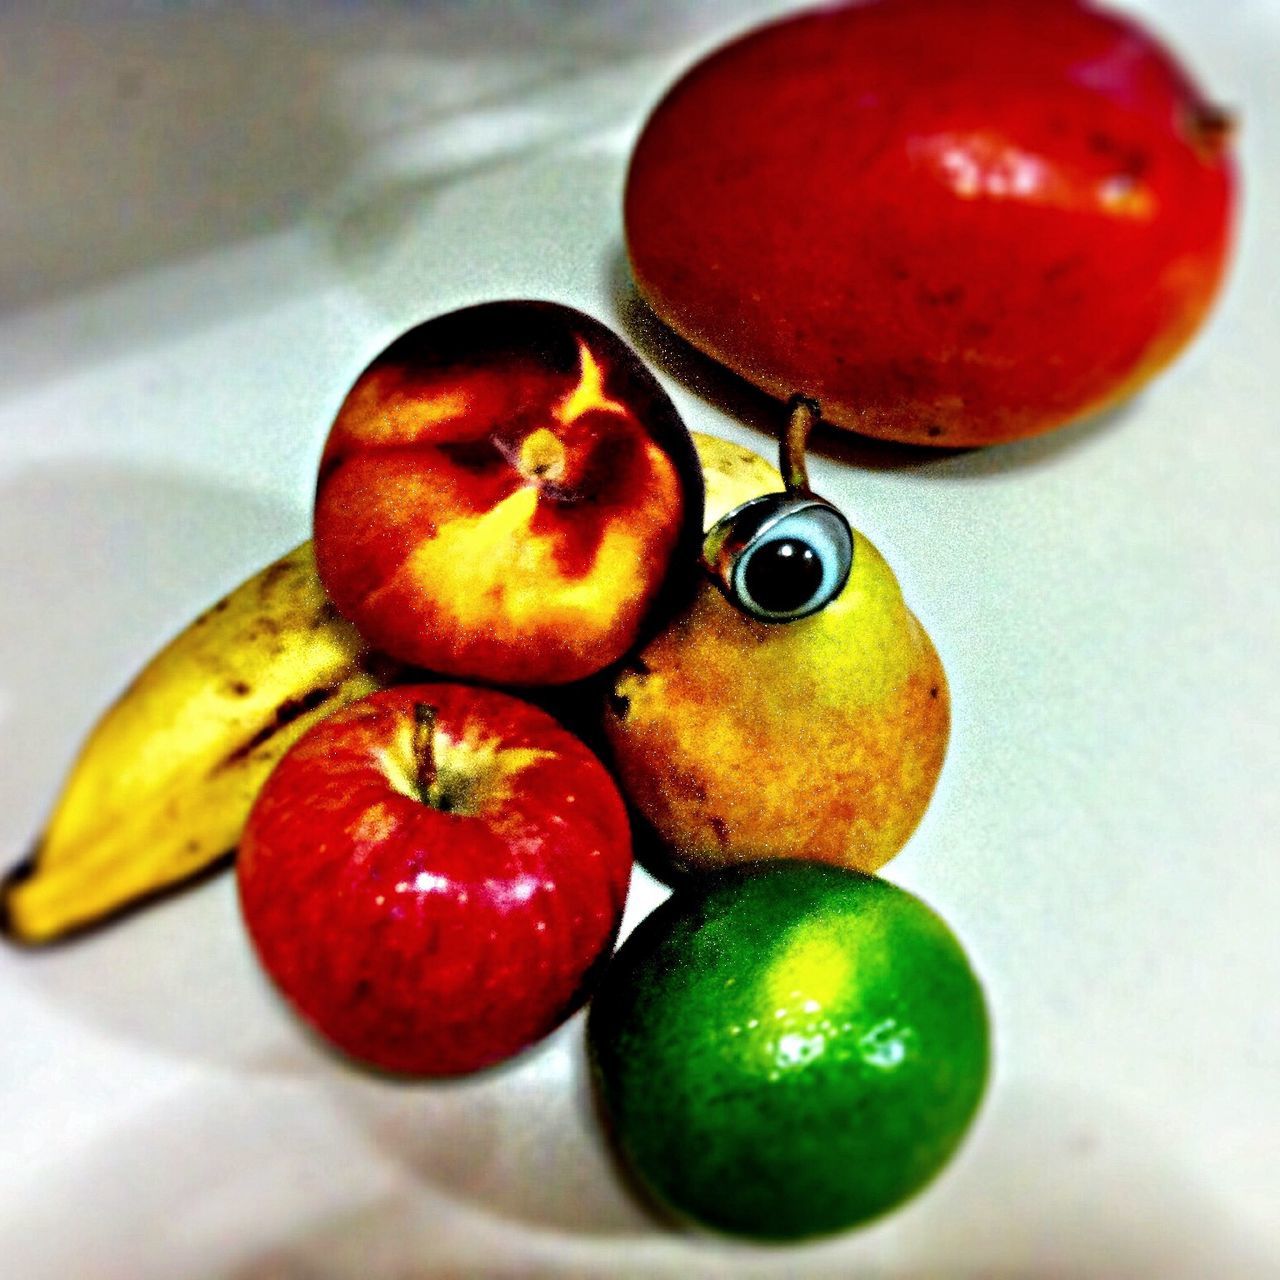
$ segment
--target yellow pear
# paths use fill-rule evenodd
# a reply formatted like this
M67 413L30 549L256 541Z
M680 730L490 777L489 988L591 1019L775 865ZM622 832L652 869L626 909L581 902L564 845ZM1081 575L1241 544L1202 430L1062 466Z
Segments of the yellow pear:
M604 722L619 776L633 803L655 829L677 869L700 870L756 859L804 857L873 872L900 851L925 812L941 770L949 731L949 699L944 671L930 638L908 608L892 570L869 540L845 527L852 547L847 579L826 577L807 615L797 604L818 581L826 530L811 523L828 505L808 492L802 447L817 406L797 407L783 447L783 474L748 449L695 432L695 441L707 485L705 574L688 606L625 665L614 682ZM757 595L772 595L795 620L765 615L750 593L753 572ZM777 497L752 504L765 492Z

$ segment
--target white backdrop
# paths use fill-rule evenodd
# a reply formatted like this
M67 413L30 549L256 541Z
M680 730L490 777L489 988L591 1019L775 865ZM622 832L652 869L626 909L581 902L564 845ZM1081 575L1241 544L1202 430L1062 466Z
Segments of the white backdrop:
M940 789L921 828L885 874L921 894L952 922L987 983L997 1038L995 1077L985 1110L961 1155L921 1198L871 1228L803 1249L763 1249L682 1236L653 1221L619 1183L588 1108L580 1017L515 1067L451 1087L396 1086L356 1072L306 1039L254 969L226 875L111 930L43 955L0 950L0 1272L16 1277L389 1277L447 1275L1257 1276L1280 1272L1280 973L1277 779L1280 739L1277 361L1280 218L1280 2L1149 0L1143 11L1216 95L1241 112L1246 205L1234 273L1209 327L1175 368L1124 409L1043 439L982 452L924 457L852 442L827 444L811 464L815 487L835 498L886 554L943 655L954 690L954 738ZM777 3L554 4L50 5L0 10L0 855L16 859L30 839L83 732L141 662L204 604L306 534L314 465L335 406L365 361L407 324L476 299L535 295L578 305L627 334L653 362L690 424L768 450L756 401L678 355L636 315L621 254L619 200L627 153L644 114L679 68ZM638 872L628 926L663 893Z

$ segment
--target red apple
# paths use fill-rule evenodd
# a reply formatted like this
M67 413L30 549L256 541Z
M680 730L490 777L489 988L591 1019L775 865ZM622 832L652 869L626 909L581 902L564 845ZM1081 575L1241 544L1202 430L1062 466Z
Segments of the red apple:
M455 684L396 686L352 704L306 733L272 772L249 817L236 864L242 914L260 960L286 999L320 1034L353 1058L392 1072L442 1076L471 1072L511 1056L550 1032L582 1001L596 967L610 954L624 907L632 861L626 810L609 775L588 749L543 711L507 694Z
M567 306L534 302L496 302L466 309L426 322L397 339L362 372L337 415L324 450L316 496L314 538L319 575L334 603L376 649L443 674L518 685L567 683L589 676L622 657L695 564L701 537L702 495L700 472L688 433L661 387L625 343L604 326Z
M1227 122L1168 51L1133 21L1072 0L877 0L826 6L763 27L715 52L682 77L653 113L634 150L625 197L626 240L638 289L659 316L693 344L780 398L800 393L818 400L828 421L872 436L939 445L980 445L1044 431L1126 397L1171 360L1201 324L1219 285L1227 255L1236 189Z

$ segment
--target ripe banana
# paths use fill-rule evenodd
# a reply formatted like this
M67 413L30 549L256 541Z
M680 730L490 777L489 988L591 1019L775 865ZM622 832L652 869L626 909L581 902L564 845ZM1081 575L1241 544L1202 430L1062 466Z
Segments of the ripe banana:
M0 929L15 941L36 946L65 937L197 875L231 855L258 790L277 760L310 725L385 683L389 672L376 673L355 630L332 609L318 580L310 543L305 543L256 574L202 614L148 663L92 731L72 767L36 850L0 886Z

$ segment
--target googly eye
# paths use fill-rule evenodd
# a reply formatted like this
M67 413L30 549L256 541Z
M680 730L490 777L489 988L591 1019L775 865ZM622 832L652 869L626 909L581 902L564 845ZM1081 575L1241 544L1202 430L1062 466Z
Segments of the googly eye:
M842 514L832 505L810 494L783 493L764 495L729 512L709 531L704 546L704 559L718 585L733 604L752 617L765 622L788 622L808 617L824 608L843 588L851 571L854 547L852 530Z

